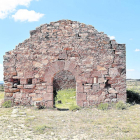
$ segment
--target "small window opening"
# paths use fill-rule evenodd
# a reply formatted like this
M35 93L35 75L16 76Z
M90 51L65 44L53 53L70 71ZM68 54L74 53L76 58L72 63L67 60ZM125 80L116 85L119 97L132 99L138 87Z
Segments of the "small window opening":
M94 77L94 84L97 83L98 83L98 78L96 77Z
M66 60L64 59L59 59L58 57L58 60Z
M105 83L105 88L111 88L111 84L108 83L109 80L108 79Z
M17 85L20 85L20 79L13 79L13 88L17 88Z
M91 85L91 90L93 86L94 85Z
M27 79L27 84L32 84L32 78L28 78L30 79Z

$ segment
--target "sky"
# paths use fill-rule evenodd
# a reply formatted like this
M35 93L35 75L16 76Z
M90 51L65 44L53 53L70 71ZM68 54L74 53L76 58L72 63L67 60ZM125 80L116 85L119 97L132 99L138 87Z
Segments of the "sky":
M0 0L0 81L3 81L3 55L8 51L15 49L15 46L21 43L25 40L30 37L29 32L39 26L43 24L65 19L76 21L90 25L94 26L99 32L103 32L108 35L111 39L115 39L119 44L126 44L126 72L127 78L136 79L140 79L140 0Z

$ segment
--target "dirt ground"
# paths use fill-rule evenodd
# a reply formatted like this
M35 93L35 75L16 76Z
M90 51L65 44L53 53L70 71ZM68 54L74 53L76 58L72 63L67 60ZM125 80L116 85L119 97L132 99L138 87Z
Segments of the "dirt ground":
M112 109L105 111L99 110L96 108L85 108L75 112L69 111L60 111L53 109L46 109L38 110L34 108L24 107L2 108L0 108L0 140L101 140L99 139L106 140L125 140L140 139L140 105L135 105L130 107L126 110L120 110Z

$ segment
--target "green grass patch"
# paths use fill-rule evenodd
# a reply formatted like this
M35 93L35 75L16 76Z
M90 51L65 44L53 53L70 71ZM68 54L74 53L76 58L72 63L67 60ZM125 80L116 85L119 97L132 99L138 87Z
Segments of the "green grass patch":
M97 108L101 110L107 110L109 105L107 104L109 103L100 103Z
M55 100L55 106L58 108L62 108L66 109L67 108L68 109L72 106L77 106L76 103L76 90L74 89L62 89L64 90L59 90L57 93Z
M0 100L3 99L4 99L4 92L0 92Z
M34 132L36 132L38 134L43 134L46 128L46 125L38 125L40 126L35 126L34 128Z
M124 103L120 101L117 103L116 104L116 108L120 110L123 110L127 108L127 105Z
M71 105L69 108L69 110L74 111L80 110L80 107L76 105Z
M12 106L12 102L9 100L7 101L6 101L1 105L5 108L10 108Z

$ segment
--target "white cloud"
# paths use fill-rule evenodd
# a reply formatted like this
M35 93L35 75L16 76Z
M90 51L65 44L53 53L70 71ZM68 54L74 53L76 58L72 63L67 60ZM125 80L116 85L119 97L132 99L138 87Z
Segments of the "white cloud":
M131 40L133 40L133 38L128 39Z
M18 20L22 22L25 21L31 22L36 21L37 21L44 16L44 14L38 13L37 13L34 11L33 10L29 11L26 9L21 9L19 10L15 13L16 14L11 16L13 17L15 21L19 21Z
M3 66L4 65L0 64L0 81L3 81Z
M136 52L140 51L140 49L135 49L135 53Z
M7 17L8 15L9 14L16 10L16 7L20 5L23 6L27 6L25 7L29 6L29 5L32 0L0 0L0 19L3 19Z
M131 71L131 72L136 70L132 69L127 69L127 71Z
M110 40L114 40L115 38L115 36L111 36L109 35Z

